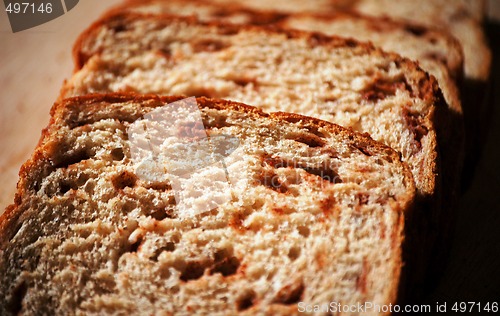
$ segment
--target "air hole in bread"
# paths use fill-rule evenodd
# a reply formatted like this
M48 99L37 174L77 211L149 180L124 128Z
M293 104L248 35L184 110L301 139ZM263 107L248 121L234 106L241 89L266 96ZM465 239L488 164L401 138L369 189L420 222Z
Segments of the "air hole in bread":
M221 250L216 252L214 256L214 267L210 270L210 274L220 273L224 276L229 276L235 274L237 270L240 265L240 261L236 257L232 256L225 250Z
M367 193L359 193L357 194L357 198L358 200L360 205L364 205L368 204L369 200L369 194Z
M206 266L198 262L194 261L186 262L186 266L180 277L181 280L187 282L187 281L196 280L202 277L204 273Z
M252 307L255 303L256 297L256 293L252 290L248 290L237 298L236 301L236 309L239 311L243 311L248 309Z
M167 242L167 244L161 249L168 252L173 252L176 248L175 243L173 242Z
M115 189L118 190L122 190L127 187L131 188L135 186L138 179L136 175L132 173L127 171L123 171L117 175L112 178L112 182Z
M427 31L425 27L423 27L415 25L406 25L405 27L406 31L407 31L416 36L420 36L424 35Z
M322 178L323 180L328 181L335 184L343 182L339 175L334 171L331 169L319 167L320 168L314 167L299 167L304 170L310 174L318 176Z
M324 102L335 102L339 99L335 97L321 97L321 100Z
M126 198L128 199L123 199L121 202L121 213L124 214L128 214L138 206L136 201L130 200L132 199Z
M239 86L244 87L250 84L253 84L254 88L258 86L258 82L257 79L253 78L242 77L240 78L234 79L232 80L235 84Z
M245 210L245 209L241 209L234 212L233 213L228 223L228 226L235 230L239 232L244 232L245 230L244 222L251 212ZM254 209L259 209L261 206L256 205Z
M147 185L143 186L147 189L152 189L152 190L164 192L172 190L171 189L171 185L166 182L154 182L156 183L151 183Z
M318 147L322 147L326 144L323 138L320 138L319 136L312 134L303 134L299 135L294 135L292 139L298 142L308 145L308 146L313 148Z
M275 303L287 305L295 304L299 302L305 289L304 285L302 281L298 281L291 284L287 285L278 291L273 301Z
M357 148L357 149L365 155L368 156L372 156L372 155L369 150L365 147L360 146L355 148Z
M170 211L164 208L159 208L154 210L153 211L150 215L153 218L158 221L161 221L167 218L172 218L172 215Z
M205 38L207 39L201 39L191 44L195 53L204 52L214 52L222 50L229 46L228 44L216 39L211 39Z
M90 175L82 172L81 174L80 172L75 182L75 185L78 187L80 187L86 184L86 182L90 179Z
M13 231L13 233L9 239L9 241L10 241L15 238L15 237L17 234L21 229L23 225L22 223L18 223Z
M61 156L55 155L54 160L54 164L56 168L68 168L68 166L82 162L91 158L91 155L84 149L83 149L75 151L67 152L62 151L62 155Z
M125 25L120 23L120 24L115 25L112 29L113 29L114 33L119 33L123 32L127 30Z
M111 153L111 158L115 161L120 161L124 159L125 155L123 149L124 148L114 148L113 150L112 148L110 155Z
M286 193L288 190L288 186L287 188L286 184L281 182L278 175L272 171L267 171L262 174L260 181L260 183L266 187L279 193Z
M229 36L238 34L240 32L241 28L240 28L236 25L233 26L229 24L225 24L223 28L217 28L217 34L221 35L225 35Z
M313 47L320 46L325 44L329 42L329 37L321 33L317 32L314 32L310 34L310 35L307 39L308 44ZM297 35L293 33L287 33L287 38L295 38Z
M300 255L301 254L301 250L300 247L291 247L288 252L288 256L291 261L295 261Z
M170 48L169 47L165 47L165 48L158 49L156 52L156 54L166 59L170 59L172 56L172 52Z
M133 253L137 252L142 244L143 241L142 238L138 238L137 241L130 245L128 253L129 252Z
M297 231L298 231L300 235L306 238L310 235L310 229L306 226L302 225L297 227Z
M64 182L60 184L60 190L59 190L61 194L65 194L66 193L73 188L71 186L69 183Z
M23 281L15 287L12 294L12 298L10 303L9 305L9 309L13 315L17 315L21 314L22 308L22 303L27 293L28 288L25 281Z
M205 127L210 129L214 128L218 128L218 129L226 127L230 127L234 125L228 122L227 121L227 117L225 116L221 116L214 118L210 118L210 121L209 121L205 118L201 118L203 119L203 123Z
M175 251L176 247L176 244L173 242L167 242L165 245L165 246L160 247L156 250L154 254L151 258L151 260L157 262L158 260L159 255L164 252L171 252Z

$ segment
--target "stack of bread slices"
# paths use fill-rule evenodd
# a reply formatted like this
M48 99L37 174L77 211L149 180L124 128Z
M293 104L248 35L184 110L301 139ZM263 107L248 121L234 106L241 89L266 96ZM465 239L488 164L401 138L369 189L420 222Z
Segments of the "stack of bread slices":
M443 268L464 159L464 111L473 105L461 102L463 82L486 86L491 58L481 29L482 1L318 0L314 1L132 0L110 10L79 36L74 47L75 73L64 85L51 113L51 120L31 158L22 167L15 201L0 219L0 314L70 314L289 315L304 312L334 313L369 315L388 314L390 304L415 301L428 291ZM366 305L374 307L364 311L355 308Z

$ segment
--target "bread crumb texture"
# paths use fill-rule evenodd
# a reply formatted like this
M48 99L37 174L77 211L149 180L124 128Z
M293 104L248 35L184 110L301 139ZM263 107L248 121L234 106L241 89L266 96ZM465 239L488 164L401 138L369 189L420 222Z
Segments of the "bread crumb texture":
M200 114L208 136L229 135L239 138L239 146L223 159L231 182L231 198L213 209L180 218L173 191L168 182L147 180L139 176L131 155L127 129L146 114L177 99L108 95L67 99L53 107L52 120L32 158L22 167L16 202L0 220L0 314L53 314L58 315L147 314L170 315L213 314L217 315L254 314L285 315L296 314L298 301L319 304L335 301L347 304L368 301L380 304L393 302L398 284L405 212L413 198L415 188L410 171L394 151L360 134L310 118L286 114L264 114L253 108L229 102L198 98ZM211 171L209 166L202 171L209 177Z

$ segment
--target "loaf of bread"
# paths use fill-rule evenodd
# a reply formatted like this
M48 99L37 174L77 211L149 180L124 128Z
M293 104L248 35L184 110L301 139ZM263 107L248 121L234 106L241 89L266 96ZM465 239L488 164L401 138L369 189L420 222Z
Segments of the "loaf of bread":
M15 202L0 219L0 315L45 314L49 315L136 314L223 315L247 314L298 315L298 304L352 304L368 302L385 305L395 302L402 263L402 243L405 236L405 221L414 198L415 187L410 170L395 151L369 137L317 119L286 113L266 114L253 107L227 101L198 98L194 108L181 98L109 94L64 99L53 107L51 121L31 159L22 166ZM180 207L172 182L140 172L141 162L134 159L139 141L133 126L153 126L148 135L165 132L151 124L155 122L174 121L171 137L161 138L169 145L151 155L174 154L192 150L196 136L205 136L213 145L219 137L237 139L233 147L217 148L227 176L220 178L217 162L200 167L191 176L211 184L198 190L198 199L213 198L211 188L226 180L230 194L211 209L192 213ZM196 156L190 155L187 159L198 167ZM158 120L161 111L172 115Z
M405 267L416 280L409 281L411 291L406 297L417 298L419 293L427 290L426 282L435 278L426 278L427 268L440 266L435 261L427 259L440 243L436 238L443 230L442 223L448 223L447 209L441 207L441 195L437 131L446 131L448 115L440 115L448 110L435 79L424 72L414 63L395 54L386 53L367 44L361 44L353 40L327 36L316 33L279 30L274 28L223 24L215 22L200 22L194 17L147 15L136 13L118 13L106 17L89 28L80 38L75 46L77 71L62 91L65 96L83 95L96 92L129 91L166 95L177 94L223 98L257 106L267 112L282 111L320 118L365 133L400 152L403 161L408 163L415 179L419 202L417 219L412 221L413 234L409 240L415 247L409 255L414 256ZM448 144L444 133L440 133L442 144Z
M151 14L172 14L189 16L194 15L205 21L222 21L226 22L257 25L262 24L271 24L286 28L297 29L354 38L358 40L369 41L386 51L395 52L418 62L423 69L436 77L449 108L447 115L450 119L450 125L441 126L443 136L443 143L448 145L442 149L443 170L444 174L443 179L444 195L452 209L458 193L464 153L464 126L461 102L457 84L463 76L463 59L461 45L455 38L446 32L408 23L396 22L386 18L378 18L340 11L324 15L304 13L287 14L274 11L251 10L234 3L224 5L204 0L189 1L183 0L130 0L114 10L120 11L137 12Z
M62 91L62 96L74 96L97 92L128 91L168 95L175 94L224 98L257 106L268 112L281 111L312 116L368 133L375 139L399 151L412 169L419 193L423 196L434 196L436 188L437 171L436 107L446 108L435 80L413 63L394 54L385 53L367 44L361 44L352 40L296 31L286 31L260 27L198 22L194 17L165 16L124 13L109 16L91 26L79 39L74 49L77 71Z

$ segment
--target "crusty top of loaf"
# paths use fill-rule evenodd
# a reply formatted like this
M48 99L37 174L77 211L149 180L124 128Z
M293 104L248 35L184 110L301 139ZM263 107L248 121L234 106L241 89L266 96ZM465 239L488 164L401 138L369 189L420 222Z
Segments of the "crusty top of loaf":
M268 112L283 111L312 116L368 133L375 139L395 148L412 169L419 193L425 197L434 196L438 176L435 107L446 107L435 79L424 72L414 63L398 55L381 51L368 44L353 40L313 33L267 27L233 25L214 22L200 22L194 17L179 17L164 15L147 15L135 13L120 13L106 17L89 28L77 41L74 51L78 70L62 92L66 96L109 91L134 91L142 93L177 94L225 98L258 106Z
M286 113L266 114L254 108L232 102L202 98L196 100L209 138L226 135L239 138L239 147L224 159L231 184L231 198L213 209L190 217L181 217L169 183L141 178L132 159L128 128L149 113L183 98L110 94L85 96L64 100L53 107L51 120L33 156L21 169L16 202L0 219L0 314L150 314L164 312L179 314L248 314L263 313L277 315L297 314L298 300L316 304L337 301L346 304L369 301L378 304L394 303L401 266L401 245L404 237L403 222L414 196L415 187L408 167L394 150L374 141L369 137L317 119ZM212 180L213 165L192 175Z

